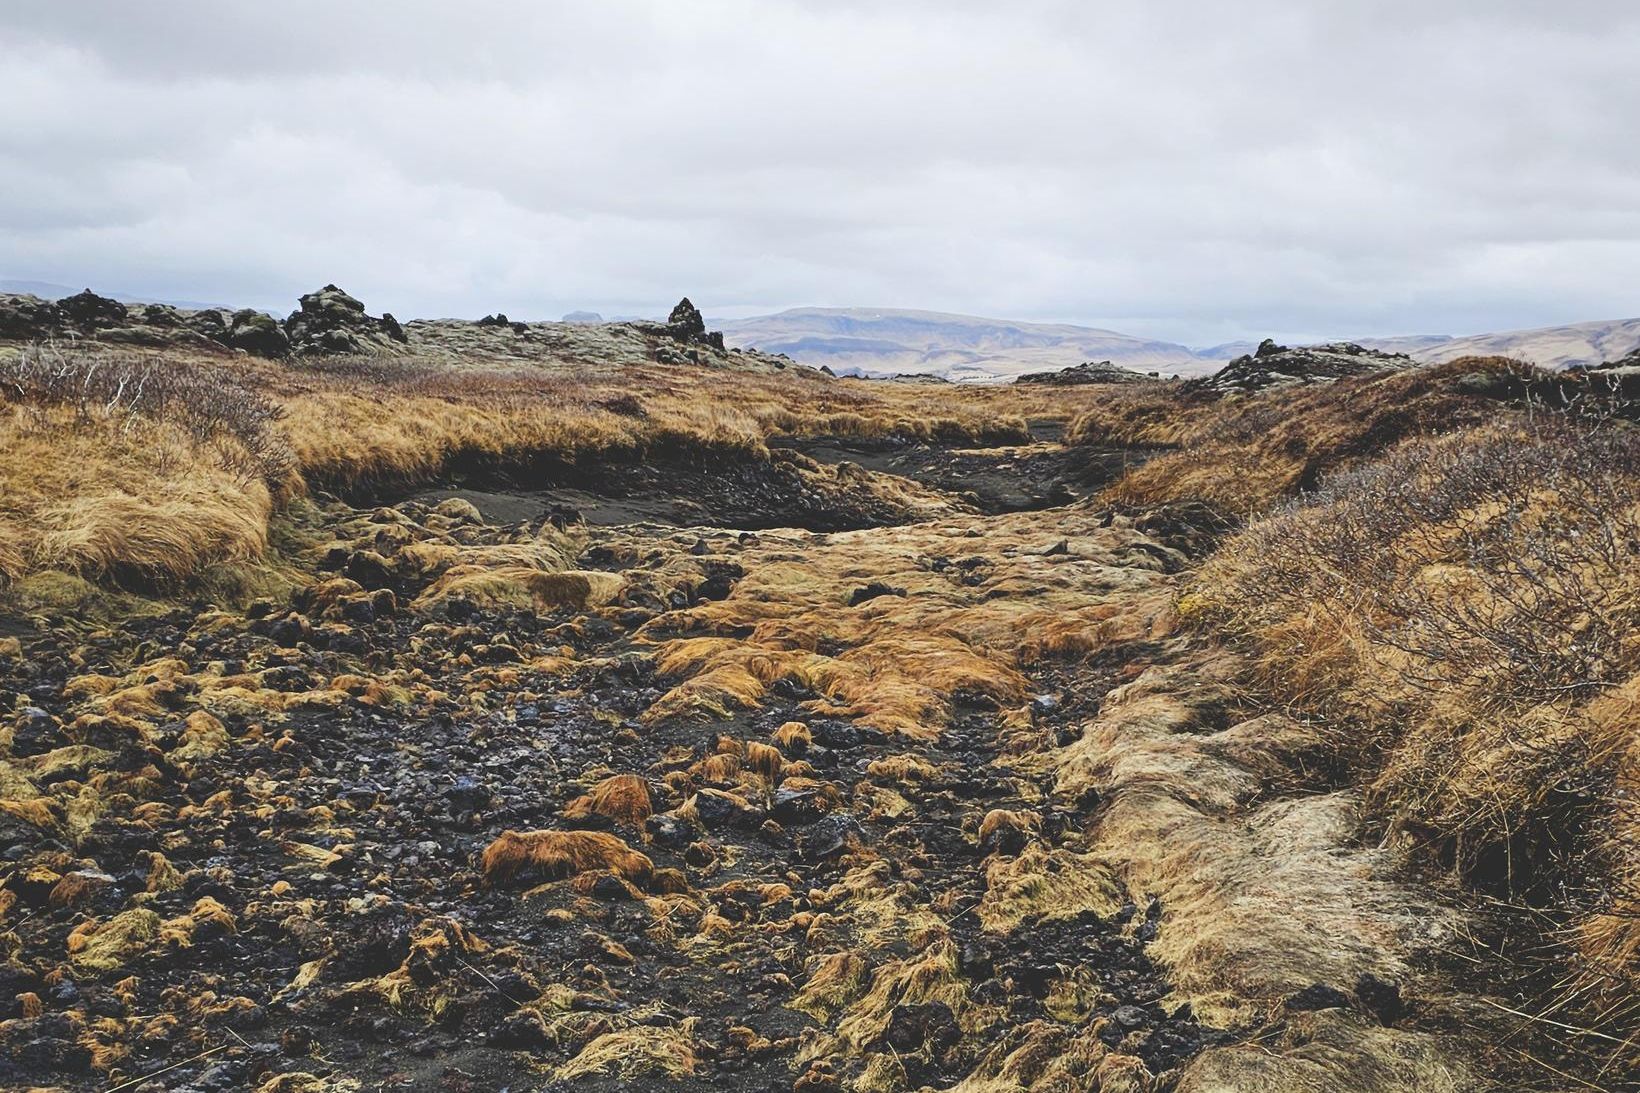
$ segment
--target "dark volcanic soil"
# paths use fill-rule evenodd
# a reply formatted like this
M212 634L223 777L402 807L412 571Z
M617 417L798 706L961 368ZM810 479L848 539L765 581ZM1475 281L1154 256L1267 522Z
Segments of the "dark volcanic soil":
M775 442L827 464L851 462L870 470L900 476L966 499L985 514L1039 510L1068 504L1099 489L1145 459L1145 453L1126 449L1099 450L1061 447L1057 442L1041 442L1014 447L967 449L905 440L793 439Z
M469 498L489 520L535 519L552 515L559 523L583 521L599 527L646 521L676 526L713 526L752 530L794 526L823 532L906 523L912 515L898 506L834 479L817 478L809 472L816 466L791 450L775 450L770 458L752 458L741 452L657 453L646 459L624 454L589 458L577 463L546 457L531 465L496 467L477 462L456 468L440 488L415 490L408 498L435 502L450 496ZM360 489L346 498L361 505L385 498L380 492ZM385 500L404 499L387 492Z
M475 550L517 543L566 504L596 523L658 518L648 497L456 490L423 494L425 501L463 497L492 521L484 527L411 501L369 517L336 507L334 564L360 583L325 575L290 599L233 616L202 607L82 635L65 628L24 633L22 656L0 662L0 697L18 709L8 756L57 802L47 817L0 813L10 913L0 956L0 1085L189 1090L253 1089L273 1073L300 1072L366 1089L835 1089L857 1079L865 1057L894 1060L904 1085L946 1087L970 1073L984 1044L1011 1044L1048 1026L1087 1029L1163 1074L1214 1035L1159 1004L1168 989L1144 953L1159 916L1155 903L1027 926L1008 938L984 931L976 913L990 867L1023 852L1074 846L1083 814L1052 808L1043 775L1014 768L1003 747L1019 733L984 696L965 697L938 741L910 741L801 708L815 693L781 682L759 710L716 721L641 716L667 689L637 631L666 610L725 595L750 536L739 532L591 531L579 563L661 589L603 611L487 606L460 597L416 607L433 577L378 569L395 527L434 531ZM894 1005L887 1026L839 1067L810 1061L838 1021L802 993L819 962L850 953L859 987L928 949L931 929L952 957L961 1013L939 999ZM849 455L936 485L960 484L997 508L1035 506L1071 474L1061 451L960 452L921 449ZM480 856L504 830L602 831L647 855L655 871L639 880L596 868L534 889L485 882ZM1066 662L1039 675L1033 732L1050 745L1091 712L1116 678L1109 669ZM655 815L612 818L577 800L616 774L641 778ZM995 809L1037 815L1039 831L977 834ZM746 770L777 755L786 775L752 794ZM663 559L697 558L689 581L656 586ZM989 1014L983 1038L961 1028L971 1012ZM221 733L193 714L210 694ZM603 1046L613 1054L608 1067L576 1070ZM781 737L789 722L806 724L806 739Z

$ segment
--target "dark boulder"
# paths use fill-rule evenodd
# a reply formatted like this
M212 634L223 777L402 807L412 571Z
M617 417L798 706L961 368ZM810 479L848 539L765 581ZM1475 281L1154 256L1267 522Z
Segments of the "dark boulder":
M825 817L830 810L830 803L816 788L780 789L774 793L771 811L775 820L783 824L801 826L814 823Z
M87 289L79 293L59 300L57 304L58 309L65 320L83 332L90 332L100 328L118 327L126 324L129 318L129 311L125 305L113 299L100 296Z
M181 314L175 307L165 304L146 304L137 309L134 317L147 326L165 329L176 329L184 325Z
M41 708L29 706L15 716L10 752L14 758L36 755L53 749L67 742L61 731L59 720Z
M253 355L272 358L284 356L289 350L290 342L277 320L267 314L251 309L243 309L234 313L223 340L232 348L241 349Z
M490 328L507 328L518 334L527 333L529 328L527 323L520 321L511 321L506 314L499 312L493 315L487 315L476 321L476 326ZM391 315L383 315L384 322L391 319ZM399 339L407 341L406 337Z
M833 813L808 828L797 840L799 856L803 861L811 863L829 860L864 845L866 836L858 820L846 813Z
M660 813L648 817L644 823L645 832L654 845L671 850L678 850L687 846L693 840L689 827L675 815L670 813Z
M58 332L63 321L63 317L58 305L31 295L0 295L0 337L11 339L40 339L49 337Z
M763 811L736 795L713 789L707 788L697 792L692 799L696 817L704 828L715 831L728 827L747 829L755 828L764 818Z
M665 334L680 342L706 347L720 352L725 349L722 332L708 332L702 314L686 296L671 310L664 328ZM663 350L657 352L657 359L664 363L682 363L673 351ZM683 359L693 359L698 362L704 361L697 353L686 353Z
M216 309L204 309L184 316L183 322L186 327L194 332L219 343L228 344L229 319L223 311Z

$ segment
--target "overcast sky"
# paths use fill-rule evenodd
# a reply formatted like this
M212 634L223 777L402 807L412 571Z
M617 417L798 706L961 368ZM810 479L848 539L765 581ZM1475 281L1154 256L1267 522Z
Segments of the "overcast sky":
M554 318L571 309L657 314L686 292L712 317L801 305L910 307L1095 324L1199 345L1238 337L1471 332L1640 315L1640 5L1628 0L1126 0L1047 2L779 0L544 3L5 0L0 22L0 277L289 310L297 294L334 280L376 309L407 316Z

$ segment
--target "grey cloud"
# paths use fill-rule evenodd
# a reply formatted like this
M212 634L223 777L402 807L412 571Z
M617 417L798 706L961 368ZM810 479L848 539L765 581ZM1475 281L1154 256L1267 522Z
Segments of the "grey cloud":
M1617 0L1473 2L1033 3L616 2L595 4L23 3L0 12L0 88L12 106L0 120L0 275L288 307L295 294L330 279L395 313L552 316L574 307L656 313L685 291L711 311L741 313L799 304L910 306L1090 323L1202 343L1258 334L1329 335L1492 329L1632 314L1640 254L1640 150L1630 138L1640 109L1640 12Z

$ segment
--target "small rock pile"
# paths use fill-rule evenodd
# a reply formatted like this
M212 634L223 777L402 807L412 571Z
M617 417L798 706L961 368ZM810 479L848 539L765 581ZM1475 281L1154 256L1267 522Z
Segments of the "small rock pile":
M361 302L333 284L328 284L321 289L300 297L300 307L285 320L284 328L292 353L353 354L373 349L386 351L409 342L401 324L388 312L377 318L369 316Z
M703 316L688 298L684 297L670 312L666 325L667 333L681 342L706 345L721 352L724 348L723 334L718 331L707 331Z

